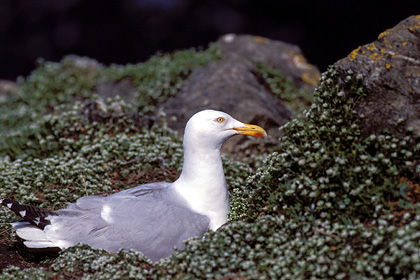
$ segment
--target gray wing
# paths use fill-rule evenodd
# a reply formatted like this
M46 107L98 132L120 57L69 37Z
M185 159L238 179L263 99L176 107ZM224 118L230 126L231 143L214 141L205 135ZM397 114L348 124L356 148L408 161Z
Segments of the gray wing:
M172 255L175 246L182 250L185 246L183 241L194 236L201 236L208 230L209 218L203 215L191 211L183 200L171 189L171 183L153 183L134 188L106 197L90 196L81 198L75 204L70 204L68 208L57 211L58 216L51 217L51 225L46 227L45 231L51 240L66 247L80 242L88 244L93 247L115 252L122 248L140 251L154 261Z

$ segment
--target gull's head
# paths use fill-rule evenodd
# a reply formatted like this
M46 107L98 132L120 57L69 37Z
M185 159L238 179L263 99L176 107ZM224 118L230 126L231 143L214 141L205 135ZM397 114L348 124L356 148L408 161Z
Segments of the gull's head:
M249 135L255 137L261 137L267 135L264 129L256 125L246 124L239 121L230 116L230 115L223 112L212 110L205 110L197 113L190 118L186 126L184 136L184 143L186 142L192 141L196 143L200 143L210 148L220 148L226 140L235 135Z

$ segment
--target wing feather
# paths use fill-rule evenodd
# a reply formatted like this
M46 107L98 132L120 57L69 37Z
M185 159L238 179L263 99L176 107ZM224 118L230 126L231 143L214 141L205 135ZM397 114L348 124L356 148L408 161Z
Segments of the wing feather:
M58 215L51 217L51 224L45 228L47 235L52 241L61 242L67 246L74 245L80 242L88 244L94 247L114 252L122 248L140 251L154 261L171 255L174 251L174 247L181 249L185 248L184 241L192 236L202 236L209 228L209 217L191 211L185 201L181 198L169 187L171 183L155 183L134 188L106 197L89 196L78 200L75 204L71 204L68 208L56 211ZM105 207L107 215L102 215Z

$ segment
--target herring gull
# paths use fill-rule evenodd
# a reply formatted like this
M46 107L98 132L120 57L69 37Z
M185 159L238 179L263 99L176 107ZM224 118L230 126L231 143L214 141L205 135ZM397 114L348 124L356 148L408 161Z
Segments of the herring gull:
M122 191L105 197L97 196L88 196L80 198L63 209L54 211L21 204L10 199L0 199L0 204L8 208L27 221L12 223L17 235L23 242L24 248L30 250L58 251L82 242L94 248L104 249L110 252L116 252L121 249L132 249L141 252L153 261L158 261L173 254L175 247L182 250L185 246L184 241L191 237L201 237L209 229L216 230L226 222L230 206L226 182L223 169L220 149L226 140L235 135L265 136L266 132L260 126L245 124L220 111L204 110L193 115L186 124L183 141L184 151L184 162L181 176L174 183L164 182L150 183Z

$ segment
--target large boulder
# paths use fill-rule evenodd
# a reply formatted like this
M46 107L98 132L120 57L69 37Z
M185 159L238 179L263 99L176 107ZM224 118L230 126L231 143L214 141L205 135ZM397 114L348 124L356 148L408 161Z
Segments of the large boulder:
M400 137L404 135L395 124L403 122L407 129L411 127L416 134L420 133L420 15L407 18L391 29L387 30L379 35L376 41L359 47L351 52L347 57L335 63L334 67L340 74L344 82L348 75L362 75L367 95L355 108L362 117L361 123L364 136L382 133L385 128Z
M260 62L282 71L285 75L293 80L299 86L308 90L314 88L315 84L303 80L304 69L311 69L314 79L319 77L319 71L302 60L303 56L297 47L280 42L273 41L259 37L226 35L219 40L225 60L213 62L204 67L196 68L185 82L180 92L174 97L169 99L160 106L158 112L165 112L170 126L182 135L185 122L196 112L205 109L213 109L227 112L241 121L256 124L263 126L274 139L280 136L279 127L288 122L293 116L292 110L275 98L256 74L258 72L253 62ZM232 151L234 146L244 139L235 138L225 144L225 151ZM293 61L302 61L294 66Z
M18 90L18 86L15 82L4 80L0 80L0 101L4 99L12 97L16 92Z
M181 92L174 97L163 103L160 109L166 113L169 126L182 134L186 121L195 113L201 110L208 109L220 110L228 113L241 121L249 123L257 124L266 128L269 135L276 137L280 136L278 128L290 120L293 114L291 110L280 102L260 84L252 73L254 66L249 61L233 59L228 61L213 62L205 67L194 70L190 77L186 81ZM235 145L245 139L233 138L224 145L225 151L232 151Z
M220 44L222 55L227 58L239 58L263 63L273 68L278 69L286 76L292 79L297 87L313 91L318 84L318 80L320 77L320 73L317 67L307 62L301 50L298 46L283 42L268 39L260 36L227 34L219 39L218 42Z
M184 128L184 120L188 120L192 115L198 111L209 108L224 111L233 115L237 118L247 122L259 122L261 126L267 122L271 122L277 127L288 121L292 115L292 111L282 104L259 83L252 73L254 66L249 62L245 60L226 60L228 61L214 62L202 68L196 69L186 81L180 93L175 97L170 99L160 107L171 118L176 117L176 121L169 123L175 130L180 131ZM265 124L272 126L271 123Z

